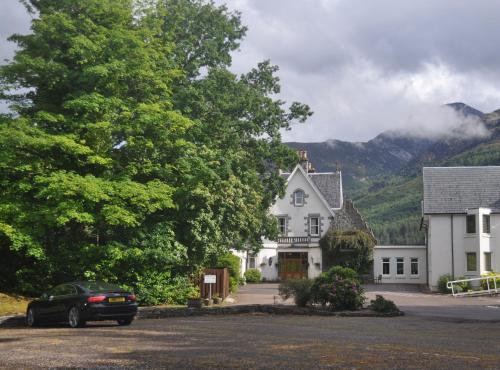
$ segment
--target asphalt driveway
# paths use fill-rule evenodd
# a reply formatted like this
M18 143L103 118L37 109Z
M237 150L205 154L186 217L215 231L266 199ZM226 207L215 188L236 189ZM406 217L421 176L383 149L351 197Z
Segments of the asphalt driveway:
M468 321L500 322L500 295L496 296L468 297L457 298L447 295L420 292L419 287L414 285L378 284L365 285L367 301L374 299L377 294L381 294L386 298L394 301L406 315L424 317L430 319L444 320L461 322ZM278 284L271 283L263 284L248 284L240 289L235 297L235 304L264 304L283 303L278 294ZM294 303L290 300L284 303Z
M129 327L119 327L114 324L104 325L90 325L86 328L74 329L64 326L31 329L25 328L0 329L0 369L60 368L78 368L115 369L121 368L222 369L297 369L364 368L387 369L397 368L414 369L428 368L445 369L498 368L500 361L500 323L455 323L427 320L420 317L370 318L351 318L304 316L237 315L233 316L212 316L166 319L138 320Z

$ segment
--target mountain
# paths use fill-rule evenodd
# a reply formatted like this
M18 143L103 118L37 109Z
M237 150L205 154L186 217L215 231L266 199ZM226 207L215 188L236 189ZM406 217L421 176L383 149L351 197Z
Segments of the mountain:
M448 106L478 125L472 128L482 130L470 132L471 127L466 124L456 127L440 137L417 137L408 133L391 131L382 133L368 142L354 143L336 140L331 140L321 143L287 143L291 148L307 150L310 159L317 171L332 171L340 167L343 174L345 193L352 199L372 228L380 244L423 244L423 235L419 230L421 213L420 204L422 197L422 181L421 174L423 166L455 166L500 165L500 110L486 114L463 103L453 103Z

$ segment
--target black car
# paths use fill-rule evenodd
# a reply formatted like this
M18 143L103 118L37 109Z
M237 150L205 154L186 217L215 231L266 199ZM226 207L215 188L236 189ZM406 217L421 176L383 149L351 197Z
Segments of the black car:
M29 326L36 326L43 323L52 322L68 322L72 328L84 326L87 321L116 320L119 325L130 325L137 313L136 295L125 290L116 285L102 282L88 282L84 281L61 284L55 287L48 292L43 294L41 298L28 303L26 321Z

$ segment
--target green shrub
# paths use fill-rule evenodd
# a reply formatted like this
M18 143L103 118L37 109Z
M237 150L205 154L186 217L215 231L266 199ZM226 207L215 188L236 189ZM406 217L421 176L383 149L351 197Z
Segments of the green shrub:
M297 279L293 280L286 280L280 283L279 288L279 295L285 300L291 297L293 297L295 304L300 307L304 307L308 305L311 301L311 288L314 281L307 279Z
M340 266L334 266L327 271L323 273L315 279L311 288L312 293L315 302L323 305L327 305L330 299L330 290L324 287L332 284L340 279L347 279L360 283L358 275L353 269L348 268Z
M311 288L312 299L315 303L319 303L334 310L356 310L362 308L365 301L364 290L360 285L359 281L347 278L341 278L340 276L336 276L332 282L326 282L320 277L313 284Z
M439 292L444 293L450 293L451 291L452 290L448 289L447 284L448 282L453 280L451 274L443 274L445 275L441 275L438 280L438 288Z
M218 256L215 267L218 268L228 268L230 279L230 291L234 294L237 290L241 279L240 272L240 258L230 252L223 255Z
M376 299L375 300L371 300L370 308L375 311L378 312L383 312L381 313L389 312L400 311L399 310L394 302L390 300L385 299L382 295L376 295Z
M134 285L133 289L140 305L180 304L186 304L188 298L196 295L196 290L189 278L180 276L181 277L171 277L170 272L164 272L156 273L150 272L138 277L137 281Z
M260 282L262 276L261 272L258 269L252 268L245 271L244 275L246 282L251 283L255 283Z
M494 280L496 280L496 284L497 288L500 288L500 278L495 278L497 279L489 279L489 281L490 289L494 288ZM489 272L483 275L481 277L494 276L500 275L500 273L498 272ZM481 283L482 289L486 290L487 288L488 290L487 282L486 280L482 280Z
M450 281L457 280L462 280L466 278L464 276L455 279L450 275L452 274L445 274L441 276L440 276L438 280L438 288L439 292L444 293L449 293L453 292L447 287L447 283ZM470 282L463 282L455 284L454 285L454 292L457 293L465 292L471 289L471 287Z

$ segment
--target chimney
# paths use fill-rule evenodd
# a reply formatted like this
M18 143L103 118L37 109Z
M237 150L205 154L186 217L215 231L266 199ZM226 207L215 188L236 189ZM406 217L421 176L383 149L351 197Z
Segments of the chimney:
M299 163L306 172L307 173L309 172L310 164L308 160L307 153L307 151L305 150L300 150L298 151L299 157Z

